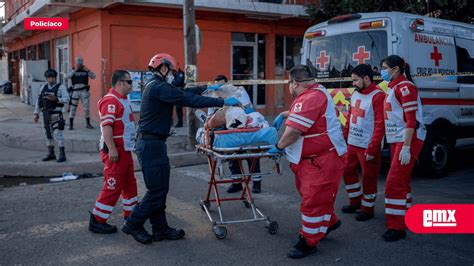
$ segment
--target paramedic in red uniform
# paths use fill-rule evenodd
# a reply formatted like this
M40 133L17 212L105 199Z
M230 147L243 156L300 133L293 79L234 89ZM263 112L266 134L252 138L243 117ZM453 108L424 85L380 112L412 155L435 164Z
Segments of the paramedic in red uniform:
M374 215L374 208L377 191L377 179L380 171L381 159L381 151L382 139L384 135L384 113L383 109L385 94L373 81L373 70L368 64L361 64L352 69L352 79L355 90L351 98L351 106L346 127L344 133L348 143L347 163L344 173L344 177L345 187L350 199L350 204L342 207L342 212L347 213L354 213L357 209L361 209L356 218L357 221L365 221L371 219ZM361 182L359 181L358 170L359 165L362 171L362 178Z
M382 78L389 83L389 91L384 103L385 117L385 132L387 141L390 145L391 155L391 165L386 179L385 198L385 208L387 231L381 236L387 241L396 241L406 237L404 218L405 212L411 205L412 200L410 183L411 179L411 173L422 147L426 135L426 131L422 117L422 107L420 98L417 89L413 83L410 74L409 67L402 58L396 55L392 55L382 60L381 65L382 69L381 74Z
M121 70L116 70L112 77L112 87L109 91L98 103L101 129L100 154L102 160L104 164L104 185L100 192L92 211L90 219L89 230L95 233L105 234L109 234L117 232L117 227L106 223L116 203L120 196L122 197L122 204L124 218L127 219L138 200L137 195L137 186L134 174L134 169L132 153L135 147L135 133L136 133L132 110L127 99L127 95L132 91L132 80L130 75L127 71Z
M339 227L341 223L334 213L334 204L340 180L343 174L345 162L342 156L346 153L347 148L343 135L342 126L336 114L336 109L332 99L324 87L315 82L308 67L303 65L299 65L290 70L289 91L295 99L290 110L279 115L273 125L281 124L285 116L287 117L286 128L281 138L275 147L267 152L272 153L286 153L287 159L291 162L290 166L295 175L295 182L302 199L300 208L302 221L298 243L287 253L289 258L301 258L316 252L319 241L331 231Z

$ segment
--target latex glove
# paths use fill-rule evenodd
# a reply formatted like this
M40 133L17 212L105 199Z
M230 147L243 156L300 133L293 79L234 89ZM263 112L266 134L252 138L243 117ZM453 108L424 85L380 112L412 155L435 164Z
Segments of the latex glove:
M39 119L39 114L34 114L34 122L37 123L38 123Z
M213 84L215 85L211 85L207 87L208 90L213 91L222 91L222 88L221 87L225 84Z
M410 153L410 146L402 146L402 148L399 155L399 158L401 165L405 165L409 164L411 156Z
M249 114L255 112L255 109L253 107L249 107L244 110L246 114Z
M273 122L272 127L277 128L275 129L279 130L285 118L284 117L282 113L280 113L275 119Z
M284 153L284 149L281 149L277 147L277 145L274 146L274 147L267 151L269 154L273 154L277 155L278 154L282 154Z
M224 105L229 106L235 106L240 105L240 102L234 97L230 97L226 99L225 98Z

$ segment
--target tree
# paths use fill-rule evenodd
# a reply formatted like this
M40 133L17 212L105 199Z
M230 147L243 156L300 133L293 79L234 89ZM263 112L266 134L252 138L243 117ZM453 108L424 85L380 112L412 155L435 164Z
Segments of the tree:
M313 4L306 5L306 12L317 22L325 21L336 16L351 13L374 12L397 11L416 14L474 24L474 4L469 4L470 0L400 0L396 1L388 0L321 0L319 8Z

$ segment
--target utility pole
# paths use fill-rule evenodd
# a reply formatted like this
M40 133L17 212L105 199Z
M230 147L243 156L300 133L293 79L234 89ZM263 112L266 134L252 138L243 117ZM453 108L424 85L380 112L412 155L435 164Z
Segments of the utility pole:
M197 57L196 42L195 19L195 11L194 0L184 0L183 13L183 20L184 42L185 64L185 70L186 82L197 82ZM187 118L186 116L188 127L188 144L190 148L194 148L195 143L196 145L195 137L198 127L198 121L194 113L196 109L187 107L187 112Z

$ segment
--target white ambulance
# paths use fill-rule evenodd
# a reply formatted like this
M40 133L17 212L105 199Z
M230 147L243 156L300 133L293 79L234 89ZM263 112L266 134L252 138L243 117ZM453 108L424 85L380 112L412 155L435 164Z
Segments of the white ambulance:
M412 75L451 74L459 72L474 72L474 25L398 12L381 12L379 13L364 13L339 16L311 27L306 31L302 51L302 63L312 65L318 78L337 78L350 77L351 70L358 64L365 63L372 65L373 69L379 74L381 60L392 53L405 59L410 66ZM436 174L442 173L447 167L449 149L455 145L457 139L470 137L474 137L474 76L457 77L442 76L444 77L414 78L415 83L419 89L423 105L423 118L429 132L419 162L420 169ZM341 95L350 96L351 82L333 82L324 86L335 89L332 92L336 105L348 107L349 101ZM383 82L380 87L386 87L387 83Z

